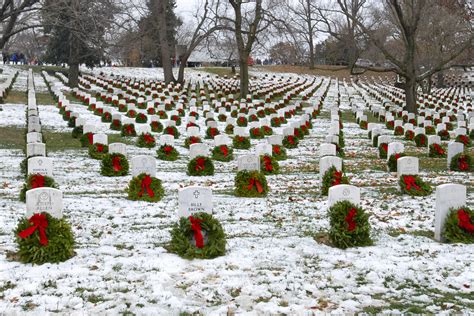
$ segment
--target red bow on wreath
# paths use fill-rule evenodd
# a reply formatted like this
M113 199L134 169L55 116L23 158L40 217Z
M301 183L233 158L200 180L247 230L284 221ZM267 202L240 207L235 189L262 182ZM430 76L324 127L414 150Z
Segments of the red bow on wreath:
M116 172L121 171L122 168L121 163L121 157L119 156L114 156L112 160L113 170Z
M174 135L174 129L172 127L168 127L167 129L167 133L171 135Z
M46 229L48 226L48 222L46 216L43 214L34 214L29 220L29 222L33 225L28 228L20 232L18 235L21 238L25 238L31 235L32 235L38 228L40 237L40 241L39 241L41 245L46 246L48 245L48 240L46 234Z
M291 135L287 137L288 142L293 145L294 144L294 140L293 135L292 137Z
M249 184L247 188L249 191L252 190L253 186L255 185L258 193L262 193L263 191L263 189L261 183L257 179L253 178L252 177L249 181Z
M217 129L215 128L210 128L209 133L211 137L213 137L217 135Z
M128 125L126 128L126 132L129 134L132 134L133 132L133 126L132 125Z
M346 229L350 232L356 229L356 223L354 219L354 218L357 214L357 210L354 208L352 208L348 213L348 214L345 218L345 220L348 225L348 229Z
M464 171L469 169L469 165L467 161L465 156L460 156L459 161L458 159L459 169L463 171Z
M90 145L94 144L93 143L93 134L92 133L88 133L88 140Z
M225 157L227 157L228 153L228 149L226 145L221 145L220 148L220 150L224 156Z
M264 156L263 158L265 165L265 167L266 171L270 171L269 172L273 171L273 167L272 165L271 158L267 156Z
M165 146L163 149L166 154L169 154L173 149L173 147L171 146Z
M465 210L461 209L457 211L458 222L458 226L463 229L472 234L474 233L474 226L471 222L470 216L469 215Z
M193 230L197 248L203 248L204 246L204 241L202 233L202 229L200 225L200 224L202 221L201 219L193 218L191 215L189 218L191 225L191 229Z
M45 181L45 179L43 175L37 174L35 176L34 174L31 180L31 185L33 189L36 188L44 187Z
M416 179L412 176L403 176L403 180L406 185L406 190L409 191L410 191L412 187L416 190L420 190L420 188L416 183Z
M144 134L144 141L148 144L153 143L154 141L154 140L153 136L152 136L148 134Z
M395 154L395 158L396 162L400 157L400 154L396 153L398 154Z
M243 138L245 137L239 136L238 139L239 142L244 142L245 139Z
M205 168L205 158L204 158L200 157L202 158L198 158L196 159L196 163L195 170L198 171L203 171Z
M273 147L273 151L276 155L280 154L280 147L278 145L274 145Z
M333 179L332 186L339 185L341 183L342 177L342 172L340 171L335 171L333 175L334 181Z
M150 176L148 175L144 175L146 176L142 179L141 186L141 190L138 194L139 197L142 197L146 189L147 194L152 198L154 197L154 193L150 186L152 182L152 180Z
M198 137L196 137L192 136L191 138L190 136L190 143L193 144L198 143L199 140Z
M434 149L435 149L438 154L443 155L444 153L444 151L439 144L433 144Z
M104 147L102 144L97 144L97 151L101 153L102 151L103 153Z

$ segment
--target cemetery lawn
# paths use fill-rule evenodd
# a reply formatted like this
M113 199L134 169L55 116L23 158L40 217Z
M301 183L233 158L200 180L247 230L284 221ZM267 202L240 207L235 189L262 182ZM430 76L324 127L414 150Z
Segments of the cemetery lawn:
M71 224L76 240L75 256L66 262L36 266L15 261L17 246L13 232L25 212L25 205L17 199L25 178L20 173L20 162L24 159L25 103L5 104L0 114L0 313L61 314L148 314L179 315L266 314L309 315L323 313L345 314L362 313L474 313L474 253L472 245L438 243L434 239L435 192L425 197L411 197L400 193L396 174L387 172L385 161L377 158L377 148L373 148L366 132L360 129L350 111L348 93L357 93L339 84L345 141L345 170L351 184L361 188L361 206L369 213L374 245L343 250L330 246L327 237L328 232L327 197L320 194L318 150L330 127L330 113L326 103L320 116L313 121L313 128L296 149L287 150L289 159L280 163L281 175L266 176L270 190L267 198L237 198L234 194L234 179L237 169L237 158L254 150L234 150L235 159L229 163L214 162L215 176L191 177L186 174L189 152L184 146L186 119L178 129L182 136L174 143L181 157L175 162L157 161L157 178L161 180L166 194L159 203L130 202L125 191L132 177L105 177L100 175L100 160L90 159L86 148L81 148L78 140L71 137L71 131L53 103L38 106L48 155L54 159L54 178L63 193L63 212ZM220 221L227 235L227 255L210 260L184 260L166 250L178 208L178 189L191 185L211 187L213 192L214 216ZM407 153L420 158L420 176L434 187L446 183L466 184L468 205L472 208L474 199L474 174L447 171L445 159L428 158L425 149L415 148L401 137L392 138L405 144ZM108 135L108 142L128 143L127 153L129 158L139 155L156 155L156 149L137 148L135 138L123 138L84 106L67 94L72 108ZM139 68L101 68L96 71L149 79L161 76L160 70ZM26 96L25 84L27 72L21 71L11 93ZM35 85L43 94L45 85L39 74L35 74ZM188 70L189 80L197 80L202 71ZM327 103L337 90L333 79ZM256 69L253 74L262 75L266 69ZM203 142L212 147L212 140L205 140L202 133ZM218 127L222 132L226 123L219 123ZM197 123L204 127L202 114ZM259 142L252 139L253 148Z

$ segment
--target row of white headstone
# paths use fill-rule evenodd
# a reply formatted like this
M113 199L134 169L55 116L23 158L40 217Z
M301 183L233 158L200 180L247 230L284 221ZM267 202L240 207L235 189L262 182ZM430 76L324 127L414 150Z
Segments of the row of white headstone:
M11 87L18 72L16 71L7 76L5 81L1 82L0 85L0 100L4 100L8 91Z

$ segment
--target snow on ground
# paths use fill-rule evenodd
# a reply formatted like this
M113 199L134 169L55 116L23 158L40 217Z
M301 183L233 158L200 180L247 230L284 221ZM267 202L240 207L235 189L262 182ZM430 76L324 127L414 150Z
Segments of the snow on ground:
M86 149L49 152L49 156L54 158L54 177L64 194L64 212L72 225L77 243L76 256L64 263L34 266L8 260L6 254L17 249L12 232L25 212L25 206L17 197L24 180L19 171L19 165L24 157L22 150L0 148L0 219L0 313L13 314L56 312L67 314L115 314L128 312L147 315L188 313L219 314L308 314L324 312L339 314L373 310L381 306L389 313L416 307L429 314L450 311L474 312L474 249L472 245L450 245L436 242L425 236L434 230L435 194L428 197L410 197L399 195L396 177L384 171L366 135L355 123L344 123L346 147L345 164L351 183L362 188L362 205L371 215L370 222L373 228L374 246L342 250L317 242L312 236L329 228L326 198L319 195L318 150L330 125L327 109L313 123L311 135L302 140L298 148L288 150L290 160L279 162L283 174L267 177L271 191L266 199L235 198L232 193L237 165L235 161L230 163L215 162L216 175L207 177L190 177L185 174L189 151L183 147L184 136L176 144L182 157L176 162L157 161L157 177L163 181L166 197L158 203L132 202L127 200L124 191L132 176L109 178L100 176L100 162L89 158ZM225 229L228 243L226 255L212 260L184 260L162 248L170 239L170 226L177 221L177 190L188 185L204 185L212 188L214 195L214 213ZM474 174L422 170L422 178L436 185L449 182L463 183L469 186L468 200L472 206ZM39 113L44 128L62 132L71 132L54 106L39 106ZM24 125L24 105L6 105L0 115L0 127ZM120 69L121 73L133 76L144 76L148 69ZM84 106L76 103L73 107L88 119L98 121ZM128 152L129 156L155 152L131 145ZM242 150L235 150L236 157L249 152ZM26 78L26 71L19 75L20 82ZM417 150L405 142L408 151ZM15 86L22 89L22 83Z

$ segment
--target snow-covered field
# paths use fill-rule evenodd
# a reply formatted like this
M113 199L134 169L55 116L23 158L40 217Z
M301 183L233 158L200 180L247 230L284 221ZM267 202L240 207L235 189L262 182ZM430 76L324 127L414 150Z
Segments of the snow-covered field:
M325 108L313 123L314 127L297 149L288 149L289 159L280 163L281 175L267 176L271 191L265 199L237 198L232 194L237 164L216 162L216 175L206 177L190 177L186 175L188 150L183 147L184 136L176 144L182 157L176 162L157 161L157 177L163 181L166 196L160 203L134 202L127 200L124 191L132 176L109 178L100 175L100 162L89 158L86 149L53 151L47 154L54 159L54 178L64 194L64 213L72 225L76 240L76 256L64 263L35 266L10 260L8 254L17 250L12 231L25 213L25 204L18 201L18 195L24 182L19 166L25 155L20 149L0 148L0 314L41 314L56 312L69 315L126 313L156 315L188 313L216 314L302 314L406 311L430 313L457 312L474 313L474 245L444 244L433 241L435 197L410 197L399 194L396 176L385 171L385 162L377 158L377 148L372 147L365 131L361 130L352 116L343 112L346 157L344 161L351 184L361 187L362 205L370 214L374 246L341 250L318 242L317 233L328 231L327 198L319 194L318 150L330 126L329 112ZM170 240L170 228L177 220L177 189L198 184L213 189L214 216L222 223L227 236L227 255L211 260L185 260L166 251L163 246ZM468 205L474 205L474 175L425 168L422 161L421 176L434 186L445 183L459 183L468 186ZM43 129L71 133L55 106L38 106ZM25 105L4 104L0 116L0 127L25 127ZM157 80L159 69L97 69L96 71ZM103 123L84 106L76 103L73 108L106 131L108 124ZM426 152L403 140L408 152L428 160ZM23 70L12 88L25 92L27 74ZM130 145L127 155L154 154L154 150L143 149ZM35 85L40 92L47 88L42 78L35 75ZM250 151L234 150L237 157ZM185 136L184 124L178 129Z

